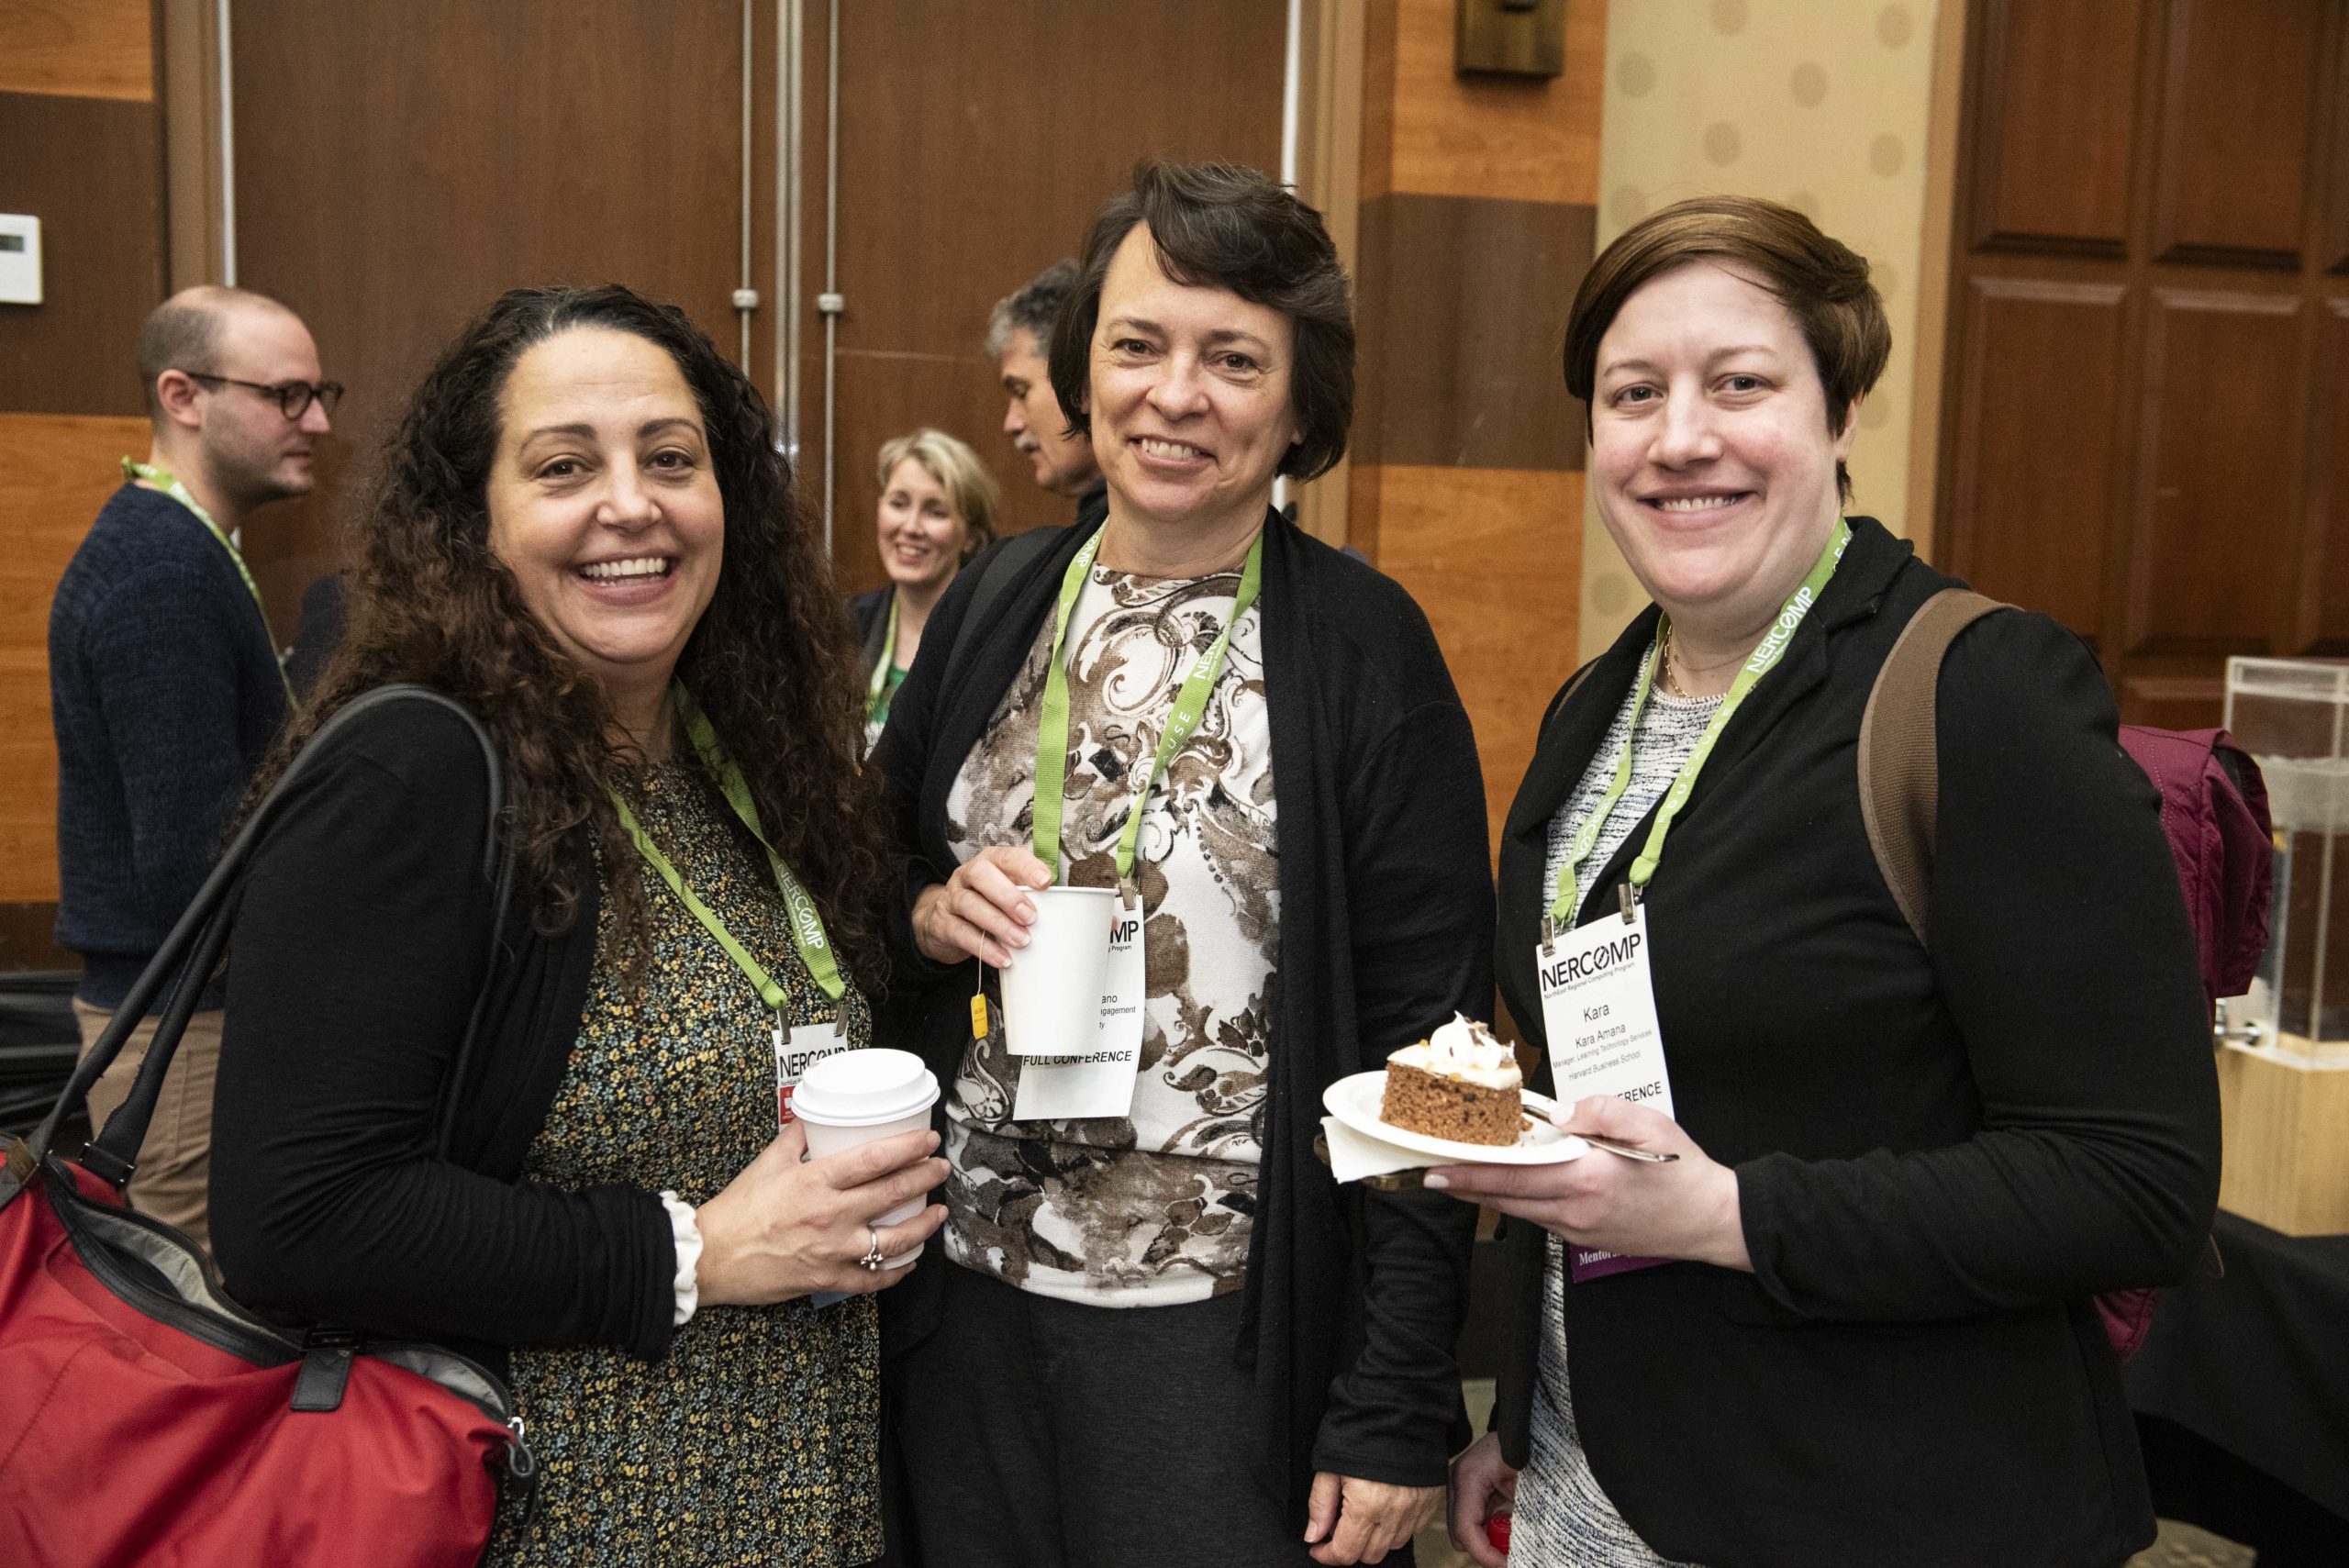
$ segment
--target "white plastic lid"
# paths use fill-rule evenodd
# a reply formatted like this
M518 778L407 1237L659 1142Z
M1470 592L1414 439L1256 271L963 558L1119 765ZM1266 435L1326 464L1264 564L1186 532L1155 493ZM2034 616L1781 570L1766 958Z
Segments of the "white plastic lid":
M792 1097L792 1111L802 1118L832 1126L852 1127L893 1121L926 1109L939 1098L939 1084L918 1056L904 1051L876 1048L847 1051L823 1059L809 1068Z

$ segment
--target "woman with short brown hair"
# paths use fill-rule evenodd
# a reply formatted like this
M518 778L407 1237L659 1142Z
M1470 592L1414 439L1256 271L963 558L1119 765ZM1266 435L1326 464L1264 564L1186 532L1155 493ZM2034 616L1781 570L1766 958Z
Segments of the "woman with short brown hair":
M1052 354L1061 403L1089 433L1109 491L1107 521L1008 541L949 589L874 756L893 795L911 906L896 969L917 1013L912 1038L948 1089L948 1259L884 1317L894 1440L906 1459L911 1520L926 1560L982 1568L1236 1568L1386 1561L1431 1512L1464 1428L1454 1356L1474 1215L1434 1195L1340 1188L1313 1152L1324 1088L1489 1000L1489 880L1474 736L1423 616L1395 584L1309 538L1269 506L1275 475L1313 478L1340 459L1351 409L1353 341L1343 272L1319 216L1252 169L1150 165L1097 221ZM1139 1030L1120 1060L1063 1066L1017 1054L973 997L981 965L1004 966L1024 945L1041 889L1115 888L1140 922ZM1036 1105L1041 1082L1074 1072L1086 1096Z
M1487 1565L1486 1518L1514 1495L1510 1563L1625 1568L1682 1562L1823 1568L2008 1563L2108 1568L2153 1540L2152 1514L2117 1366L2089 1296L2184 1277L2209 1231L2219 1173L2216 1088L2195 954L2153 792L2116 744L2111 695L2082 644L2045 617L2004 610L1976 621L1951 644L1939 683L1937 849L1926 948L1913 937L1872 851L1854 765L1860 726L1887 653L1945 579L1874 520L1841 514L1859 409L1890 341L1865 261L1785 206L1723 196L1673 206L1627 230L1586 275L1567 334L1566 384L1589 407L1589 483L1600 517L1655 604L1553 701L1503 836L1497 965L1502 994L1564 1107L1560 1124L1669 1157L1643 1163L1594 1151L1561 1165L1439 1168L1427 1183L1510 1214L1510 1324L1492 1433L1454 1462L1453 1539ZM1572 961L1601 942L1639 956L1606 969Z

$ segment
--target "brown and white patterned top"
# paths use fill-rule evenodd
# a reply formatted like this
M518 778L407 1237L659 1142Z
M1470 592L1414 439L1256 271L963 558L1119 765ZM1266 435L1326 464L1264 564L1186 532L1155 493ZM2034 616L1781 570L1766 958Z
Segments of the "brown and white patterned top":
M1277 842L1259 603L1240 622L1199 726L1152 791L1134 865L1143 901L1147 992L1139 1079L1129 1118L1022 1124L1010 1121L1020 1069L997 1030L968 1050L948 1099L947 1251L957 1262L1026 1290L1104 1306L1160 1306L1203 1300L1242 1284L1263 1140L1267 1053L1278 939ZM1071 726L1062 847L1070 885L1115 886L1114 850L1133 803L1132 774L1155 750L1185 676L1225 625L1239 588L1235 572L1195 579L1151 579L1095 567L1073 611L1066 643ZM948 800L948 837L962 860L987 846L1030 843L1038 728L1052 635L1050 619L961 771Z

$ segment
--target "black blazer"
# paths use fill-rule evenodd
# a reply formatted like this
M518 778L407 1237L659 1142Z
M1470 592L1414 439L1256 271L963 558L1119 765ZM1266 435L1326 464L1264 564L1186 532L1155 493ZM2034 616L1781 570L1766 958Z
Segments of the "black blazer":
M1270 515L1264 528L1263 638L1279 820L1280 939L1261 1173L1236 1359L1254 1369L1275 1485L1301 1503L1316 1469L1400 1485L1438 1485L1466 1433L1454 1349L1462 1322L1475 1211L1432 1192L1387 1195L1337 1185L1312 1151L1325 1085L1425 1035L1457 1011L1490 1016L1491 895L1481 781L1471 727L1423 615L1400 586ZM894 1004L909 1014L907 1042L948 1082L968 1045L972 965L934 966L914 948L906 917L913 895L953 871L945 806L956 774L1028 655L1069 563L1097 524L1069 528L1007 581L961 637L987 555L963 573L933 612L917 659L874 756L886 779L907 882L896 921ZM938 1273L927 1269L881 1297L885 1355L919 1341L936 1322Z
M1751 1275L1687 1262L1566 1286L1566 1335L1575 1416L1595 1474L1626 1518L1663 1554L1711 1566L2107 1568L2154 1538L2132 1423L2090 1293L2186 1278L2213 1215L2220 1166L2216 1082L2194 951L2152 787L2116 744L2114 707L2099 670L2077 640L2044 617L2005 611L1976 623L1952 646L1940 685L1938 852L1926 951L1916 943L1878 873L1862 825L1854 752L1864 704L1891 642L1943 578L1874 522L1855 518L1853 545L1782 660L1729 726L1675 826L1647 895L1658 1010L1679 1120L1708 1153L1736 1169ZM1544 1044L1534 967L1548 824L1586 769L1655 632L1651 606L1547 718L1500 847L1498 973L1505 1003L1536 1047ZM1511 1324L1495 1418L1510 1463L1524 1463L1540 1329L1543 1232L1516 1224L1508 1234ZM1591 884L1584 917L1609 906L1646 835L1643 823Z
M595 956L599 889L584 832L570 840L584 894L568 930L545 936L518 898L504 929L505 955L461 1097L451 1163L433 1158L446 1078L485 975L492 903L477 851L486 828L486 772L473 733L439 706L402 703L379 709L338 733L294 786L255 852L236 924L214 1106L209 1213L217 1257L238 1300L284 1322L317 1323L445 1342L503 1372L507 1347L610 1343L648 1358L663 1353L673 1337L674 1246L666 1212L652 1191L614 1184L571 1192L519 1179L578 1037Z

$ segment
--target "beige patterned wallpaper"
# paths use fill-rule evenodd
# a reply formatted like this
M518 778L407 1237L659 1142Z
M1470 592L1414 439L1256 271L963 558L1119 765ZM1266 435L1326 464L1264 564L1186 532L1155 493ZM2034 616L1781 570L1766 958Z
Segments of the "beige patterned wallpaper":
M1611 0L1608 17L1598 241L1602 248L1643 214L1687 196L1728 191L1789 203L1867 258L1890 317L1895 346L1886 375L1862 409L1860 434L1849 464L1856 488L1852 509L1879 517L1897 533L1909 533L1912 425L1918 404L1918 299L1921 289L1938 289L1941 266L1924 267L1932 161L1947 137L1934 139L1936 25L1943 0ZM1603 651L1647 600L1586 503L1579 641L1585 659ZM1927 326L1937 340L1938 300Z

